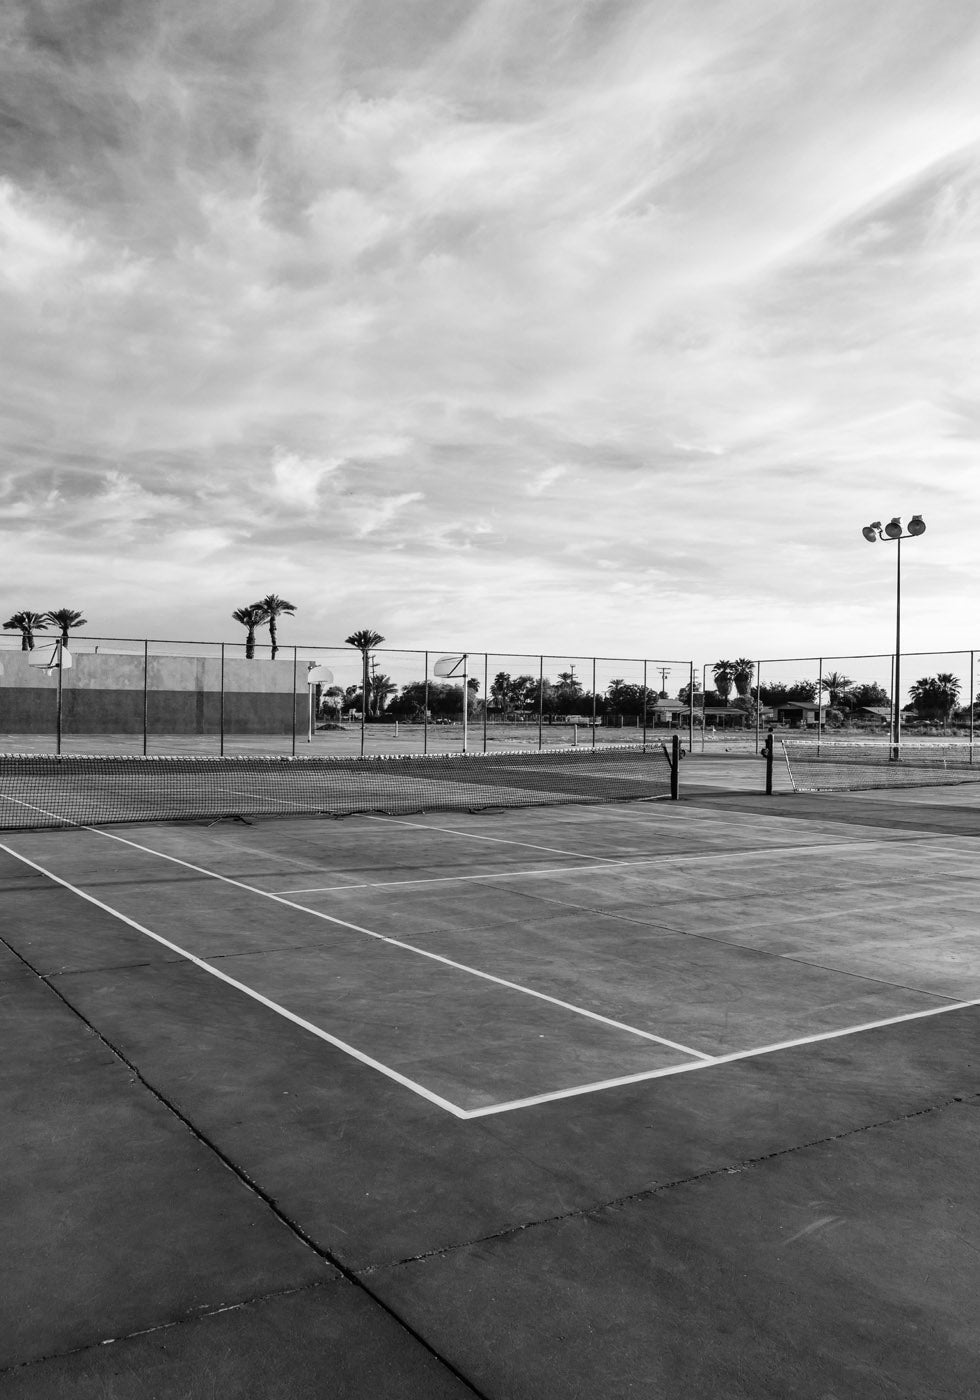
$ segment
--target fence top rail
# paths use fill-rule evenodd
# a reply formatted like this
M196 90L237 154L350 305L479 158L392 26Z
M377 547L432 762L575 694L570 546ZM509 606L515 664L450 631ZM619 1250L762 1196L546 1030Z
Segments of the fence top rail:
M599 661L631 662L638 664L654 662L690 667L694 664L689 658L608 656L594 655L588 652L525 652L503 649L469 649L456 646L396 647L380 646L368 648L373 653L427 656L440 652L477 657L500 657L508 659L549 660L580 659ZM227 647L241 649L246 646L245 640L221 641L194 639L118 637L77 630L70 632L69 647L74 639L92 642L125 643L141 646ZM297 643L280 641L276 646L280 653L319 651L340 651L357 653L361 650L346 643ZM57 627L45 632L35 632L35 640L39 647L51 644L61 636ZM21 650L21 642L12 635L0 638L0 649ZM267 648L271 643L256 636L255 648Z
M892 659L894 652L882 653L813 654L802 656L788 656L756 659L756 665L771 664L793 663L809 661L831 661ZM925 651L902 651L902 657L927 656L973 655L977 648L962 647L958 648L932 649Z

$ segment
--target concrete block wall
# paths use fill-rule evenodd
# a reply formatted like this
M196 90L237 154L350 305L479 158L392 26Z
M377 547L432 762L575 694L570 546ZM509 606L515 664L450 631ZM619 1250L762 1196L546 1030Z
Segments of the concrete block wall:
M307 724L307 694L304 665L297 669L295 683L292 655L282 660L226 658L223 676L220 657L149 655L144 678L144 658L140 655L72 651L73 665L63 672L62 723L66 734L143 733L144 701L148 733L218 735L222 722L222 688L225 732L229 734L290 734L294 723L301 729ZM31 653L0 651L0 733L49 733L55 729L58 677L30 663ZM50 642L42 647L39 643L34 656L50 656Z

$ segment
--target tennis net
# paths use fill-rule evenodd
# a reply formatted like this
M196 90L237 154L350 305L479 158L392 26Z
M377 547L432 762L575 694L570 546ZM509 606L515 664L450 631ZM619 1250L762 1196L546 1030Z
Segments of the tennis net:
M980 781L980 754L969 743L945 744L933 741L902 743L898 746L898 758L892 758L893 746L886 740L862 742L782 740L782 749L793 788L797 791L853 791L947 785Z
M128 822L262 817L277 815L343 816L376 811L387 814L577 803L604 803L667 797L671 790L671 761L662 747L620 746L606 748L465 754L351 757L238 757L30 755L0 756L0 829L62 827Z

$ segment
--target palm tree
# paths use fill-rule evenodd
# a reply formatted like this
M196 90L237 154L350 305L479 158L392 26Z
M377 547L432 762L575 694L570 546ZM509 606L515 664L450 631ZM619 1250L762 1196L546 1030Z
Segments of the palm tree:
M67 647L69 639L68 630L87 625L87 621L80 612L65 607L48 611L45 615L45 620L58 627L60 631L60 640L63 646Z
M834 671L822 677L822 688L828 692L831 706L839 706L848 687L852 684L851 679L840 673Z
M247 635L245 647L245 659L254 659L255 637L255 628L266 621L266 613L260 604L252 604L233 611L231 615L235 620L247 628Z
M277 617L283 614L293 614L296 610L295 605L271 593L251 606L263 610L264 616L263 620L267 620L269 627L272 659L276 658L278 649L276 623Z
M944 708L943 722L947 724L952 713L957 707L961 686L960 680L953 673L937 673L936 682Z
M376 715L383 713L387 700L398 688L388 675L378 672L372 676L370 684L371 712Z
M45 631L49 615L26 610L22 610L15 613L3 625L4 630L19 630L22 635L21 649L25 651L34 650L34 633L38 631Z
M755 669L755 663L747 658L739 658L731 663L732 677L738 696L744 699L750 696L751 683Z
M719 660L712 667L712 672L715 684L715 689L723 703L727 704L733 681L735 663L728 660Z
M369 679L370 649L380 645L385 639L382 635L370 629L361 629L346 637L344 643L359 650L362 656L363 669L362 690L362 713L366 715L367 711L368 698L370 694L370 683Z

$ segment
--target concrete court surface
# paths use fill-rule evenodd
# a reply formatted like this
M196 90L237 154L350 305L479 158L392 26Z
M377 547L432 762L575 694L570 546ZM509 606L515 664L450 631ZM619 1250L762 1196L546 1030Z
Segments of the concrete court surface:
M973 1395L980 1353L980 1197L975 1180L979 1126L978 787L819 797L759 795L750 760L714 758L689 777L682 802L483 815L438 813L406 820L295 821L0 835L3 1158L3 1289L0 1295L0 1397L490 1397L507 1400L802 1396L820 1400Z

